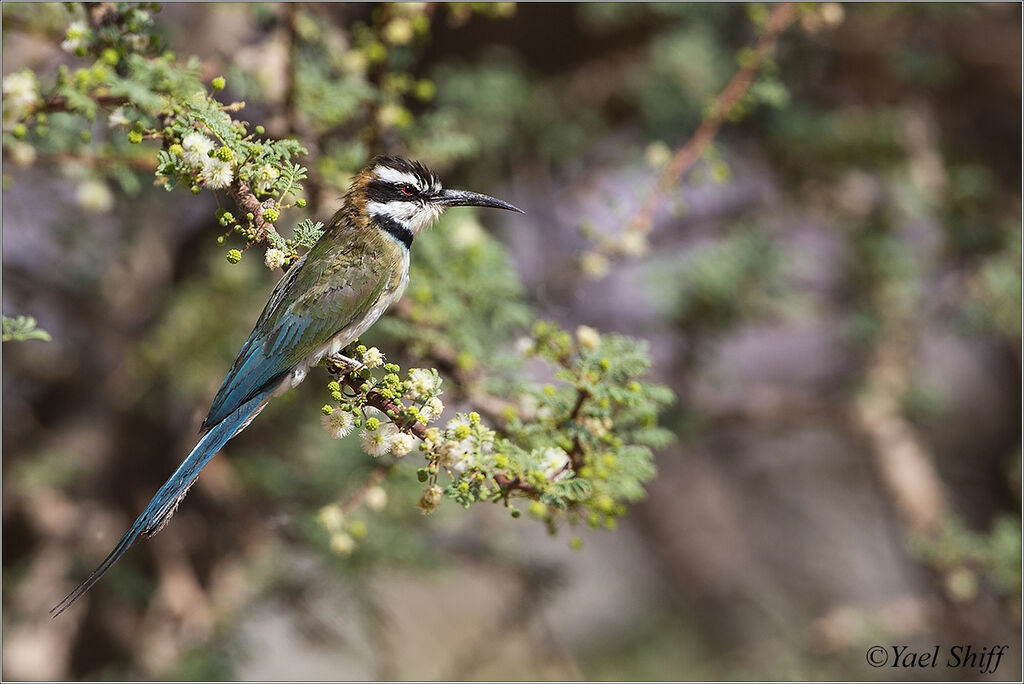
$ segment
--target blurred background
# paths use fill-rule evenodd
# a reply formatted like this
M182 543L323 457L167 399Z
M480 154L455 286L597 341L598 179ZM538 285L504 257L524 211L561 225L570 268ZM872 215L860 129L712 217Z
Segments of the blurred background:
M394 151L424 159L451 185L494 194L526 209L525 218L455 212L417 242L405 317L389 316L366 337L402 365L429 365L408 321L466 268L497 289L493 308L513 312L500 330L470 315L438 333L456 354L444 377L489 366L488 348L511 347L533 317L633 335L651 342L654 380L672 387L678 398L662 419L678 440L657 454L658 475L615 530L579 530L580 550L527 516L514 521L501 506L443 507L431 518L419 515L414 468L398 468L382 485L387 496L355 511L354 548L332 551L314 522L317 509L356 490L374 465L355 439L333 440L319 427L323 374L275 402L212 462L164 532L135 546L80 603L52 622L46 611L96 565L194 443L199 421L276 280L255 254L232 267L216 245L215 196L153 187L152 160L98 117L89 144L71 151L13 140L5 121L3 179L3 313L33 315L53 340L3 343L3 666L5 679L1014 679L1021 675L1021 8L1019 4L810 4L780 37L775 52L690 172L671 188L643 240L621 237L678 148L689 140L764 28L771 4L412 4L168 4L152 14L156 29L179 56L197 55L201 78L227 77L222 101L245 100L244 118L307 145L309 216L327 220L354 170L372 153ZM62 64L85 64L60 46L73 15L62 5L3 3L3 74L30 67L43 83ZM872 644L1011 646L998 669L872 669L864 656ZM447 411L472 406L473 394L452 389Z

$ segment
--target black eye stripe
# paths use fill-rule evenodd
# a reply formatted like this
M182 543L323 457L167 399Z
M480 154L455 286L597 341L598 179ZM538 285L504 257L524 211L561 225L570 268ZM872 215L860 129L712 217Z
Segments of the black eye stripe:
M402 201L412 201L417 199L421 192L415 186L411 186L414 190L414 195L406 195L400 190L403 186L408 184L395 185L395 184L379 180L372 180L367 185L367 200L384 203L397 200Z

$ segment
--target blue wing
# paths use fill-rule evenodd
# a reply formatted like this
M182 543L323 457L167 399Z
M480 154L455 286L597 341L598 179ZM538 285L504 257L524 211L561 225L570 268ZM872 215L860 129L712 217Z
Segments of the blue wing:
M209 429L257 393L272 388L300 362L371 307L393 283L396 262L361 245L359 250L348 244L343 247L328 247L319 254L312 253L292 268L279 283L248 339L242 348L217 393L202 428Z

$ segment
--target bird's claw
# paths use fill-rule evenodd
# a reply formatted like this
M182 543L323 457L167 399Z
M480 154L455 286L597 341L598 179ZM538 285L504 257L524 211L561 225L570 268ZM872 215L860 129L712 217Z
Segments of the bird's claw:
M340 374L344 374L361 371L366 365L349 357L340 354L337 354L327 357L327 360L335 365L334 371Z

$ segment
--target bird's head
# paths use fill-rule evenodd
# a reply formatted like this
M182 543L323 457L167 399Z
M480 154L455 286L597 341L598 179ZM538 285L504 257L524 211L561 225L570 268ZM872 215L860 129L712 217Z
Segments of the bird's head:
M490 207L525 213L507 202L475 192L443 188L439 178L421 163L391 156L380 156L373 159L355 179L349 193L349 201L356 203L367 218L387 229L392 228L408 233L410 239L435 222L448 207L469 206Z

